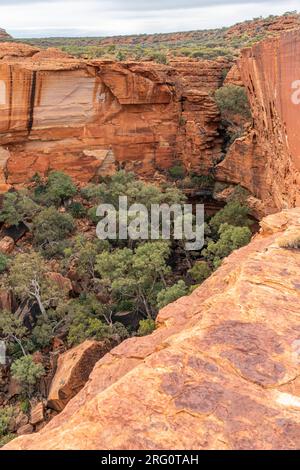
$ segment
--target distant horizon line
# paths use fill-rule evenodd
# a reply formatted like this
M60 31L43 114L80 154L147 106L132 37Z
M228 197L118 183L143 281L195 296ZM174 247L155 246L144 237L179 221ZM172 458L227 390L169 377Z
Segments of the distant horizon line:
M266 16L255 17L227 25L217 27L193 29L189 30L185 29L183 30L177 29L179 30L152 32L130 33L118 33L110 32L100 34L93 30L93 32L86 28L58 28L50 27L44 30L46 35L41 34L43 30L35 27L23 29L19 28L8 30L4 28L14 39L38 39L83 38L83 37L100 38L126 37L137 36L165 35L169 35L179 33L186 33L204 31L211 31L227 29L236 25L257 20L258 19L266 19L270 17L278 17L285 16L284 14L274 15L271 14ZM295 11L296 14L299 14L299 11ZM52 30L54 34L50 34ZM26 35L18 35L22 33ZM292 15L295 12L291 12ZM34 34L35 30L37 34ZM29 34L33 32L33 35Z

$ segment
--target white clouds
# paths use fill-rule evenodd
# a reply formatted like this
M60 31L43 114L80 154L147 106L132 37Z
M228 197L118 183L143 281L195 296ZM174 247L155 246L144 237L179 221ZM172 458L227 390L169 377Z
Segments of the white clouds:
M0 10L1 26L17 37L68 35L105 35L179 31L217 27L229 25L247 19L262 15L279 14L289 10L296 10L298 6L298 0L288 0L284 3L278 0L151 0L58 0L0 0Z

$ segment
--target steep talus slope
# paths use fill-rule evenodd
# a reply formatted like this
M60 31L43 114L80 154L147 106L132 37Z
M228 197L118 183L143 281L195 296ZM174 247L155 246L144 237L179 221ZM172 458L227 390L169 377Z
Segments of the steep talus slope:
M223 162L218 166L217 177L221 179L241 184L250 190L254 195L263 200L266 207L279 209L300 205L300 137L299 133L300 107L300 29L282 35L273 39L264 41L249 49L245 49L238 64L243 82L247 89L251 105L253 118L253 127L247 136L237 139L232 146Z
M282 248L287 242L300 236L300 207L269 216L262 221L262 230L248 246L233 253L218 271L190 296L181 299L162 310L158 316L159 329L151 336L127 340L100 360L94 369L86 386L49 425L36 435L24 436L7 445L5 449L284 449L299 449L300 437L299 313L300 291L300 251Z

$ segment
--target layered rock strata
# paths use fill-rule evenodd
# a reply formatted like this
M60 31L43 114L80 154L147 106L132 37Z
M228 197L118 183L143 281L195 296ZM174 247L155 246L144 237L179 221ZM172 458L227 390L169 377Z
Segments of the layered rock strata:
M207 173L213 164L213 158L221 154L221 140L218 136L219 112L210 94L222 83L222 70L229 64L222 60L211 62L204 61L178 62L173 66L166 66L150 63L119 63L108 61L87 61L75 59L55 50L39 51L30 46L9 43L2 46L0 65L0 167L0 185L4 191L10 185L20 185L29 181L35 173L46 174L52 169L63 170L80 181L87 182L113 171L116 166L134 170L140 174L151 177L158 171L163 171L181 160Z
M300 136L299 132L300 112L300 29L263 42L243 51L242 56L238 64L242 81L248 92L253 118L253 127L247 135L235 141L229 151L225 159L217 168L217 178L235 183L241 184L251 191L255 196L264 201L265 207L270 211L282 208L300 206ZM239 78L235 69L235 79Z

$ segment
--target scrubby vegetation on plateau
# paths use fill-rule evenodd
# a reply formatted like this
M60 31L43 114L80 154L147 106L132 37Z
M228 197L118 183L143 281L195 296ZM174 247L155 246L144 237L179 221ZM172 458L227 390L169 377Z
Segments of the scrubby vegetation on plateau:
M206 59L212 60L218 58L225 58L230 61L238 57L241 49L250 46L263 39L277 34L276 28L271 27L281 19L277 16L271 15L266 18L259 17L242 23L231 28L223 28L206 30L190 31L182 33L158 34L147 35L143 34L133 36L99 37L22 39L22 42L26 42L39 47L55 47L77 57L92 59L111 59L120 61L131 60L151 60L162 64L166 64L175 57L186 57L197 60ZM297 24L297 12L287 12L282 17L292 17Z

